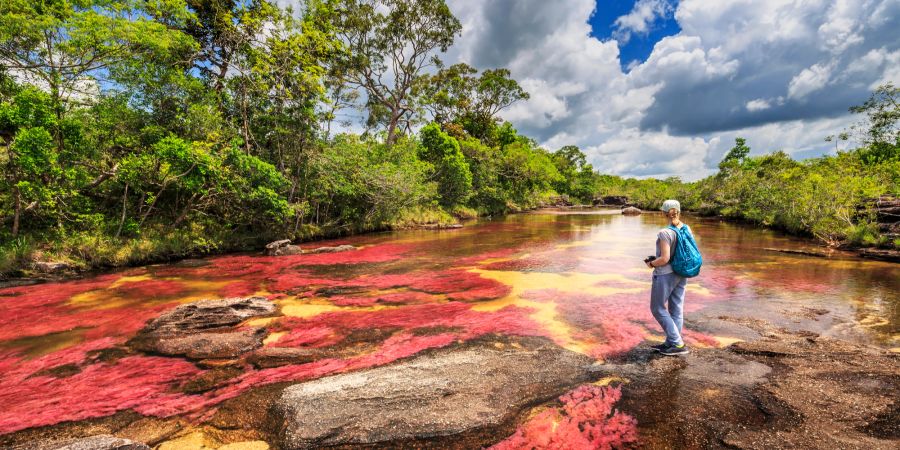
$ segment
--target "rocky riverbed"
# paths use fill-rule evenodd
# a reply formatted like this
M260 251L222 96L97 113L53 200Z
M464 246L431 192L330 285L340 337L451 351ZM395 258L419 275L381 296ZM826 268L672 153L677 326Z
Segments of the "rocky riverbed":
M600 391L588 401L607 407L601 417L573 418L595 426L613 446L630 447L639 444L644 448L895 448L900 438L900 354L872 346L821 336L811 331L783 329L763 320L721 316L720 322L751 330L758 336L720 348L696 348L687 357L663 357L644 345L604 362L565 349L544 338L491 335L424 352L386 365L299 383L277 383L253 389L226 401L208 417L162 419L127 411L100 418L29 429L0 437L0 445L18 449L55 449L226 448L464 448L523 448L513 438L524 436L549 412L559 421L578 414L566 411L565 393L588 387L618 386L622 399L612 405L604 395L619 395ZM230 330L251 317L274 314L274 307L262 298L199 302L178 307L152 320L129 344L145 352L206 363L207 389L216 384L216 374L224 379L240 375L242 363L225 360L218 367L207 358L211 354L231 358L254 354L225 345L225 356L217 337L241 332ZM147 345L173 338L192 343L186 350L170 351L170 345ZM590 442L587 437L564 434L556 437L558 443ZM194 379L195 389L203 391L202 382ZM289 359L282 366L297 362Z

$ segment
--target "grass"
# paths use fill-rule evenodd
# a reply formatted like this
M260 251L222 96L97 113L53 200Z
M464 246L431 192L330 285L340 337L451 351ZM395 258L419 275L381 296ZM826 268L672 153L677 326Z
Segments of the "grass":
M391 229L404 229L415 228L427 225L438 225L443 226L457 223L456 219L439 206L417 206L404 209L390 225Z

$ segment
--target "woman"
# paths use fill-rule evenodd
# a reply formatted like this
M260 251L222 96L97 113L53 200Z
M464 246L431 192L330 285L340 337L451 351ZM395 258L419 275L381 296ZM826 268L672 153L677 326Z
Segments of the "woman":
M658 233L656 243L656 258L646 262L649 268L654 268L651 292L651 312L666 334L666 339L664 343L652 347L664 355L683 355L689 353L687 346L683 343L682 334L684 297L687 279L674 273L670 263L671 254L678 234L669 227L661 229ZM661 208L668 219L670 225L680 229L688 226L680 221L680 203L676 200L666 200Z

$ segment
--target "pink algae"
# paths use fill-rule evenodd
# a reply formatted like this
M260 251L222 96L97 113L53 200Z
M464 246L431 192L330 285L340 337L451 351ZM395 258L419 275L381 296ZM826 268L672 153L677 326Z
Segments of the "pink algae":
M112 362L99 362L88 357L89 352L108 348L117 342L108 338L91 341L30 360L6 353L0 357L0 367L4 375L0 379L0 434L64 421L106 416L125 409L132 409L147 414L179 411L179 406L192 402L191 397L170 391L174 384L201 372L192 364L181 359L141 356L127 356ZM51 375L37 374L42 371L59 367L64 365L76 366L77 373L61 378Z
M620 388L584 385L558 398L562 403L561 407L546 410L538 414L519 427L513 435L489 448L492 450L549 449L592 450L597 449L617 449L633 447L637 442L637 422L630 416L614 410L614 406L621 397Z

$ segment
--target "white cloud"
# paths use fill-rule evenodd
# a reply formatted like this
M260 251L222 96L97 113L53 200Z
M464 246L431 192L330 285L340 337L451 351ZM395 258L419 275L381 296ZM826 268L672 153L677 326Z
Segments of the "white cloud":
M788 87L788 99L802 99L812 93L825 87L829 80L833 65L829 64L814 64L814 65L800 72L799 74L792 78Z
M620 43L625 44L630 40L632 34L638 34L647 35L654 23L658 20L663 18L669 13L673 11L673 7L669 0L638 0L634 5L633 9L627 14L619 17L614 22L615 30L613 35Z
M755 99L746 103L746 109L751 112L760 111L767 109L771 107L770 103L765 99Z
M596 5L593 0L447 0L450 7L464 25L463 33L446 58L448 64L463 60L481 69L507 66L532 97L501 113L521 131L552 150L571 143L581 147L598 170L629 176L681 176L689 180L710 173L738 136L746 137L755 154L782 149L798 157L810 157L834 149L823 141L824 136L838 132L857 119L848 113L848 107L862 102L877 84L892 80L900 85L900 38L895 31L900 25L900 2L893 0L681 0L673 13L682 31L657 43L647 61L632 64L627 73L622 71L617 42L592 38L588 21ZM638 1L630 13L617 19L618 32L646 33L661 16L660 1Z

